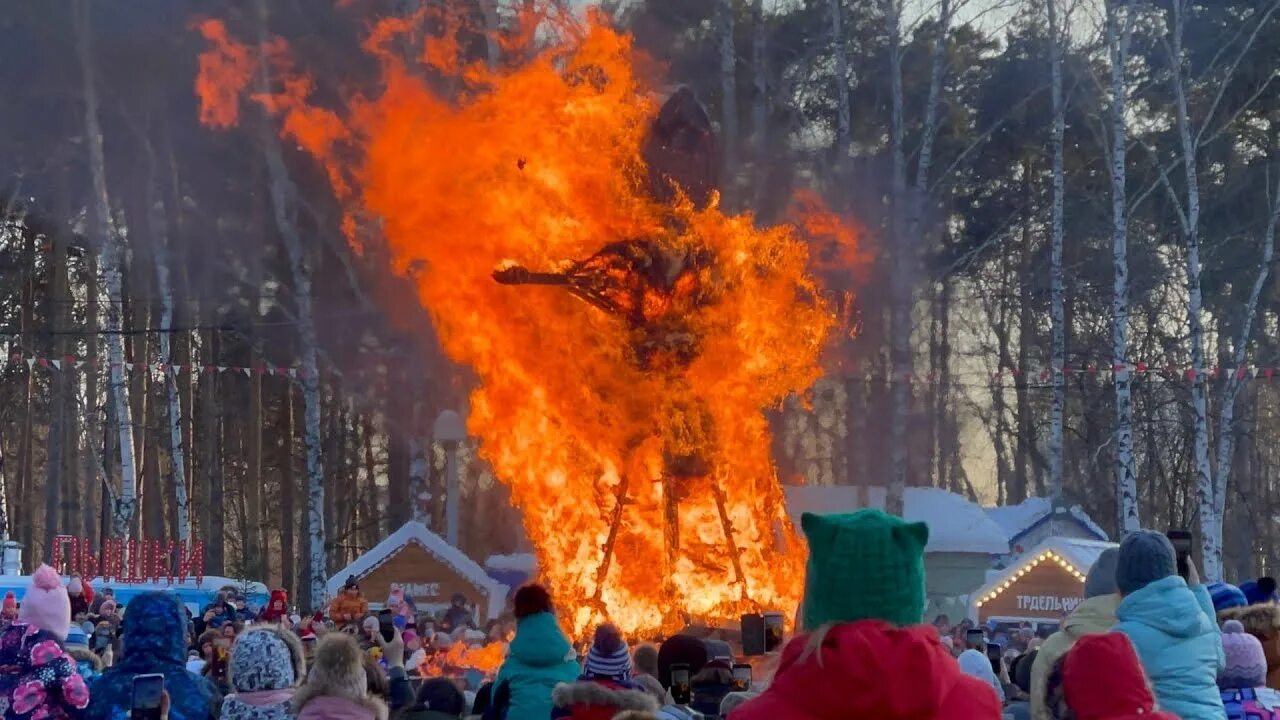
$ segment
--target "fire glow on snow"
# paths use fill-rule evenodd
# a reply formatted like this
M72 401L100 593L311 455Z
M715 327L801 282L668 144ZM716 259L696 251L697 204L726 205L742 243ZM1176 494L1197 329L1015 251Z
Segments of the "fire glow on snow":
M381 84L349 99L342 115L307 104L313 80L293 66L286 44L277 38L260 47L242 45L215 19L196 25L208 42L196 83L204 124L224 128L237 124L245 96L281 121L281 134L319 160L349 212L346 228L357 246L355 229L375 217L399 273L411 271L449 356L473 368L480 380L470 399L469 431L481 439L480 452L511 490L536 550L539 568L573 631L580 632L606 617L630 633L677 629L688 619L721 619L758 609L794 610L802 586L804 551L788 519L770 451L770 432L763 412L819 377L819 357L835 320L809 270L809 247L792 226L757 228L753 218L681 201L660 204L646 190L642 145L659 105L653 89L638 77L631 40L593 16L584 21L543 12L539 51L517 66L497 69L459 61L458 25L435 17L419 58L407 63L400 44L423 22L422 15L375 23L363 47L381 62ZM696 337L697 354L682 365L645 366L635 360L635 327L557 288L499 285L492 273L512 265L555 271L626 239L656 239L667 250L710 252L711 268L698 274L699 301L686 302L676 295L646 294L641 301L646 318L679 312L680 328ZM451 99L439 96L422 79L422 69L454 75L461 90ZM695 477L670 478L671 456L700 458ZM257 80L260 59L274 77L268 89ZM675 550L663 527L679 525ZM838 241L853 244L854 235L838 227ZM516 36L534 37L527 17ZM678 508L678 524L666 521L671 508Z

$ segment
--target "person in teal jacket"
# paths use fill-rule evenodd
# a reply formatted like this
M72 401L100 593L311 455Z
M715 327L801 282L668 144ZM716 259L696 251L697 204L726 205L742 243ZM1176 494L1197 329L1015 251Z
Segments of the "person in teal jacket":
M506 658L491 689L491 704L483 720L543 720L550 717L553 708L552 693L557 685L576 681L581 672L574 649L562 631L555 615L549 593L540 585L526 585L518 590L513 600L517 627Z
M1163 534L1145 530L1128 534L1120 545L1116 571L1116 582L1122 598L1116 613L1118 623L1113 630L1128 635L1152 684L1161 709L1175 714L1184 720L1223 720L1225 712L1216 683L1217 674L1225 665L1224 652L1211 598L1200 581L1193 563L1189 559L1187 580L1178 575L1174 547Z

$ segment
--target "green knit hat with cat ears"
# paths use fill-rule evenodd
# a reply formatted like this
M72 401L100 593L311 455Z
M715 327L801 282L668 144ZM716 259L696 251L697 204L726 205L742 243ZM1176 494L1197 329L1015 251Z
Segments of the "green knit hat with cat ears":
M803 609L805 630L813 630L826 624L876 619L903 627L922 623L925 607L925 576L923 554L930 535L926 523L910 523L876 509L866 509L848 514L819 515L804 513L801 524L809 545Z

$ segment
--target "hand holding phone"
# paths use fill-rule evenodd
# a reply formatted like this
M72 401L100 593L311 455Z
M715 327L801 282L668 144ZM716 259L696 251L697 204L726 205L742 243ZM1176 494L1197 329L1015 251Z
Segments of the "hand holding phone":
M167 702L168 698L165 688L165 679L162 673L135 675L132 687L132 700L130 712L130 720L163 720L167 715Z
M678 705L688 705L692 699L690 676L690 666L686 664L673 664L671 668L671 685L670 690L673 701Z
M1170 529L1166 534L1175 551L1176 562L1178 575L1183 578L1189 580L1190 569L1189 561L1193 551L1193 536L1191 532L1186 530L1174 530Z
M744 692L751 690L752 678L752 665L745 663L735 663L732 670L733 676L733 686L736 691Z

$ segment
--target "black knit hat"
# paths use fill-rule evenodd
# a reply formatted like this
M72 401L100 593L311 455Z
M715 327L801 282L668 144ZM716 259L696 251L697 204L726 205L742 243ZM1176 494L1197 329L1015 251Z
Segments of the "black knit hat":
M348 590L353 589L359 590L359 585L355 576L351 574L346 580L344 584L344 589Z

